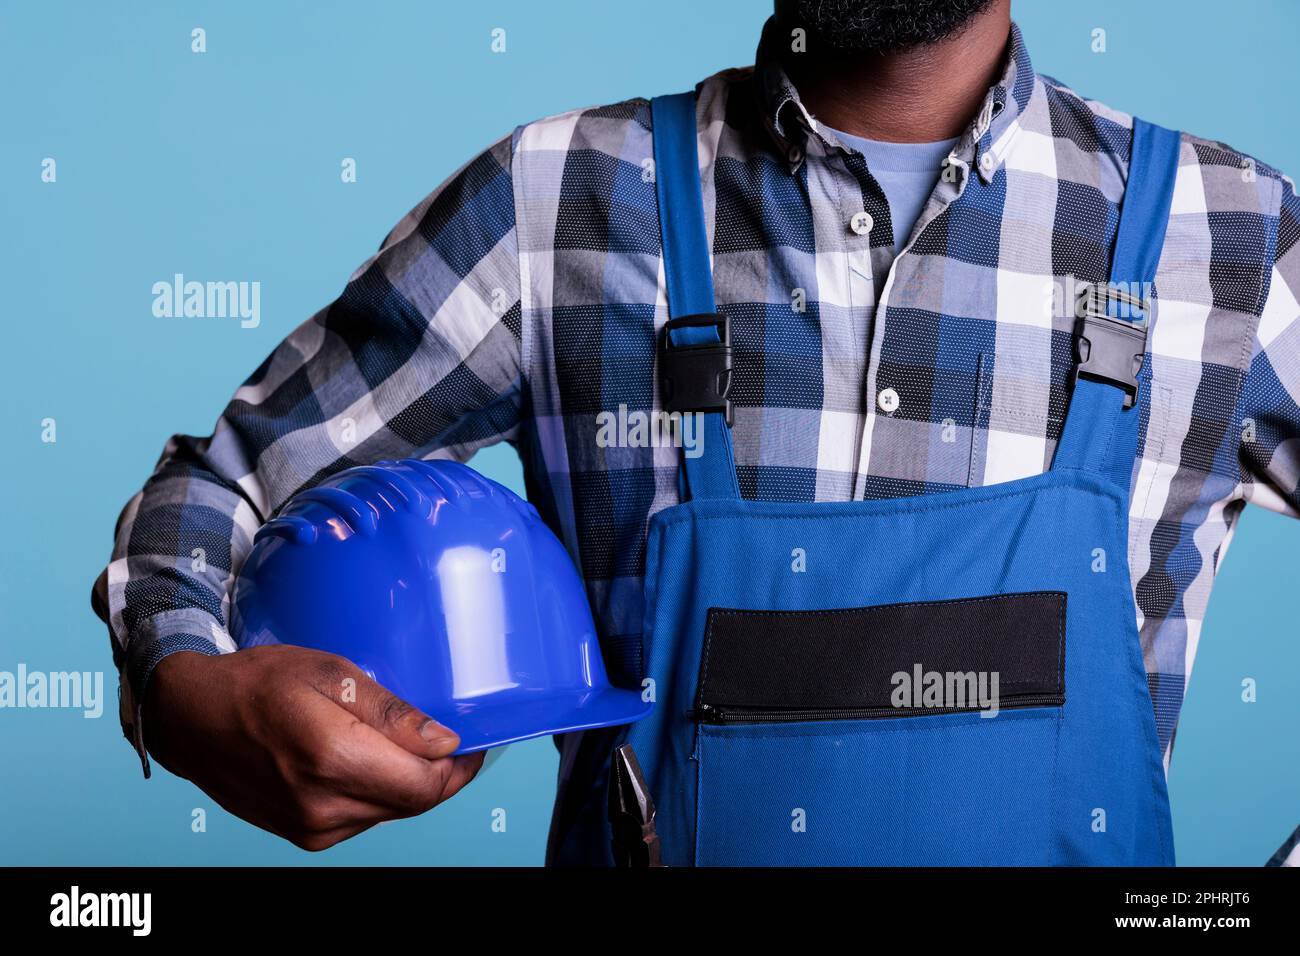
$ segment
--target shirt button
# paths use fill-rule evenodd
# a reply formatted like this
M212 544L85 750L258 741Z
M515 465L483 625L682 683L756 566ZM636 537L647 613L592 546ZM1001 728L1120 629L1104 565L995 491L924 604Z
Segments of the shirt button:
M896 390L892 388L885 388L879 392L877 399L878 405L881 410L887 413L891 413L899 407L900 399Z
M874 222L873 217L868 213L863 211L855 214L850 221L850 227L853 232L860 236L865 236L869 234L873 228Z
M797 164L802 160L803 156L802 150L798 146L794 146L789 149L787 156L790 163Z
M981 168L987 173L992 172L996 164L995 156L990 152L985 152L981 155L980 162Z

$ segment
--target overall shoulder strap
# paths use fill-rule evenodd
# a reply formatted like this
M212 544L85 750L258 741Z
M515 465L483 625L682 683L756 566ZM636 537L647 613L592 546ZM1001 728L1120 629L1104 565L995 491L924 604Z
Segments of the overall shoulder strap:
M1122 200L1108 287L1093 287L1080 301L1075 337L1077 363L1070 406L1052 467L1080 469L1096 473L1128 491L1137 446L1139 373L1143 360L1151 307L1150 293L1166 231L1180 151L1180 133L1135 118L1127 186Z
M739 498L730 432L731 349L726 318L716 312L698 163L695 95L690 92L654 98L651 102L655 178L669 316L669 321L661 333L657 351L661 404L666 411L704 419L697 436L699 455L683 454L684 498Z

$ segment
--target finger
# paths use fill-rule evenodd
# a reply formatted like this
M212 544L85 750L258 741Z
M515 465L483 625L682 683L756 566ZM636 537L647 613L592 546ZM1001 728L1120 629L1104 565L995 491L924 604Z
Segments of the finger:
M458 792L475 777L482 767L486 751L480 751L475 753L458 755L452 758L453 766L444 787L442 799L446 800Z
M338 658L323 669L317 688L350 713L410 753L429 759L437 759L451 755L459 745L459 737L452 731L433 720L417 708L393 694L344 659Z
M371 780L350 784L346 794L362 809L353 816L354 820L367 820L373 823L419 815L455 795L476 776L483 763L483 754L477 753L430 761L430 789L414 792L404 789L402 784L384 785Z
M322 717L320 729L326 753L322 757L320 771L322 785L334 792L383 809L382 819L418 815L444 800L444 791L456 768L456 761L448 759L427 759L416 755L392 741L380 731L340 708L331 716Z

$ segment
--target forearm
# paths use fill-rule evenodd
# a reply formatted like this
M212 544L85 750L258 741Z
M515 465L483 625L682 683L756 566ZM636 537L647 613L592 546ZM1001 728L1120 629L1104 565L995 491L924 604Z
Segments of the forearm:
M224 470L209 455L211 441L176 435L171 439L155 471L142 490L128 504L119 518L111 562L95 583L92 599L96 612L107 622L114 660L121 674L121 717L124 734L139 752L147 775L149 770L143 743L140 708L151 674L165 657L182 650L212 655L235 649L226 629L224 606L233 572L251 547L253 535L265 516L239 486L239 476ZM254 470L244 481L260 481L263 497L267 489Z
M506 139L480 156L423 202L392 231L380 252L358 270L338 300L290 334L232 397L210 438L173 437L145 488L131 500L119 519L112 561L95 585L94 609L108 622L116 661L123 674L123 725L143 757L137 702L143 700L153 668L169 654L185 649L213 655L234 649L226 616L231 586L261 524L293 493L345 468L386 458L427 457L437 452L464 460L480 447L514 436L520 413L519 271L510 180L510 141Z

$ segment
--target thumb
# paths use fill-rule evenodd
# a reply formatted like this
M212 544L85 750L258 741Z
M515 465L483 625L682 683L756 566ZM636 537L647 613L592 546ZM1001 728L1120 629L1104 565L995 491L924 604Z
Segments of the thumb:
M451 755L459 745L459 735L435 721L409 703L393 694L375 681L363 674L356 678L356 695L346 695L339 703L354 716L412 754L429 759L439 759Z

